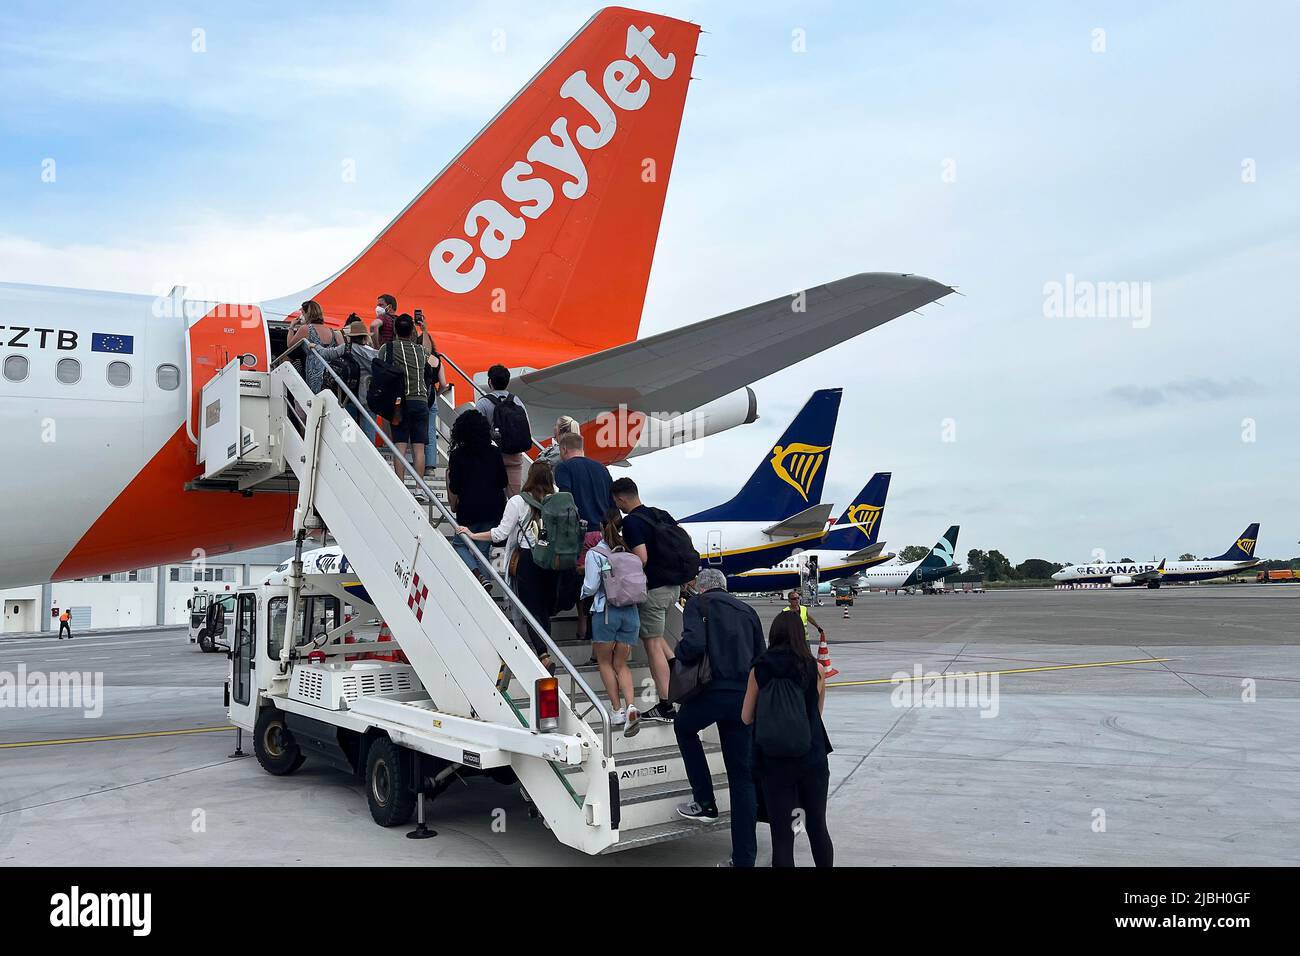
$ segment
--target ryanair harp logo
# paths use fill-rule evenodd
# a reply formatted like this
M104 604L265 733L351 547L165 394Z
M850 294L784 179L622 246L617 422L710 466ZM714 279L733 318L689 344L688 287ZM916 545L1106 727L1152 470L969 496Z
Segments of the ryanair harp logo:
M822 466L830 446L813 446L801 443L793 443L787 446L774 446L770 463L778 477L798 490L803 499L807 502L809 492L816 475Z
M852 505L847 513L848 521L851 526L856 526L869 537L873 534L882 509L878 506L862 504Z
M1247 555L1253 556L1253 552L1256 544L1256 539L1246 538L1241 538L1236 543L1238 548Z

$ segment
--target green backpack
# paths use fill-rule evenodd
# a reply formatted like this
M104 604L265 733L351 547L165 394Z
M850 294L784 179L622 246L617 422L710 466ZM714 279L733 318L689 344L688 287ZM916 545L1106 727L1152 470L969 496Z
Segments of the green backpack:
M579 514L570 492L556 492L540 502L528 495L522 496L539 517L540 526L537 532L537 543L530 549L534 563L539 567L550 570L573 570L576 566L582 543L582 534Z

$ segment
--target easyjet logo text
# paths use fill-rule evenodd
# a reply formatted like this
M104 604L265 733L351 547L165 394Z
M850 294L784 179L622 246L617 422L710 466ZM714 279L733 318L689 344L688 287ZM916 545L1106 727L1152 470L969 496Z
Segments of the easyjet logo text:
M525 236L528 220L538 220L556 202L555 188L547 178L535 174L542 166L562 176L561 194L572 202L586 194L590 180L580 147L590 152L604 148L612 139L618 126L615 108L634 112L645 106L651 94L651 79L642 76L642 67L656 80L666 80L676 71L675 54L664 56L652 46L653 28L627 28L626 59L616 59L605 67L600 82L602 97L582 69L569 76L560 87L560 97L577 102L591 120L569 131L570 117L560 116L551 123L549 133L536 138L522 159L514 163L499 180L502 193L515 206L513 210L493 198L481 200L469 209L463 225L465 237L451 236L434 245L428 262L431 275L441 288L455 294L467 294L479 286L487 273L487 260L500 260L508 255L513 243Z

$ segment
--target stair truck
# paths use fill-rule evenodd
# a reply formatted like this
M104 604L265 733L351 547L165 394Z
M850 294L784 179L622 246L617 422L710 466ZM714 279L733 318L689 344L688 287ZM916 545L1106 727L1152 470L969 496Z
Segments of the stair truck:
M455 520L427 482L407 466L407 480L423 490L428 504L419 504L330 390L314 395L284 355L268 372L248 372L234 358L203 387L199 404L201 478L192 487L256 493L261 485L283 493L289 476L296 487L293 559L278 580L237 591L226 625L231 646L226 695L230 722L251 734L259 763L273 775L291 774L310 758L359 777L363 782L373 820L383 826L400 825L454 779L483 776L520 785L522 811L540 818L562 844L590 854L620 850L728 825L728 792L716 730L706 731L704 742L721 812L718 821L705 824L680 819L674 809L691 794L671 725L648 725L632 739L614 731L608 701L590 687L595 669L574 664L490 568L495 594L487 593L449 544ZM307 536L327 530L346 553L352 586L303 571ZM539 637L559 667L552 676L505 612ZM327 374L344 403L370 413L328 367ZM369 622L383 619L392 638L381 642ZM347 621L340 586L357 614ZM287 621L294 621L292 641L284 639Z

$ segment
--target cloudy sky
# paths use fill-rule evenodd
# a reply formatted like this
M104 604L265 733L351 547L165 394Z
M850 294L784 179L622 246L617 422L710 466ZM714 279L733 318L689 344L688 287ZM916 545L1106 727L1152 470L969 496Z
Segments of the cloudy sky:
M704 26L641 329L653 333L859 271L917 272L957 286L962 293L758 383L761 422L708 440L701 456L662 452L632 469L649 499L681 514L726 499L814 387L844 386L844 405L825 494L841 503L877 469L895 473L881 535L893 545L933 542L949 523L962 524L960 546L1056 560L1220 553L1250 520L1262 521L1261 556L1300 554L1300 412L1295 377L1300 337L1291 285L1300 274L1300 133L1294 39L1300 32L1300 7L1286 3L664 3L654 8ZM265 3L109 5L9 1L0 16L0 280L154 293L178 283L248 301L290 293L330 274L359 251L597 8L589 3ZM1134 283L1135 298L1120 315L1053 310L1053 289L1106 283ZM341 182L342 160L355 160L356 182Z

